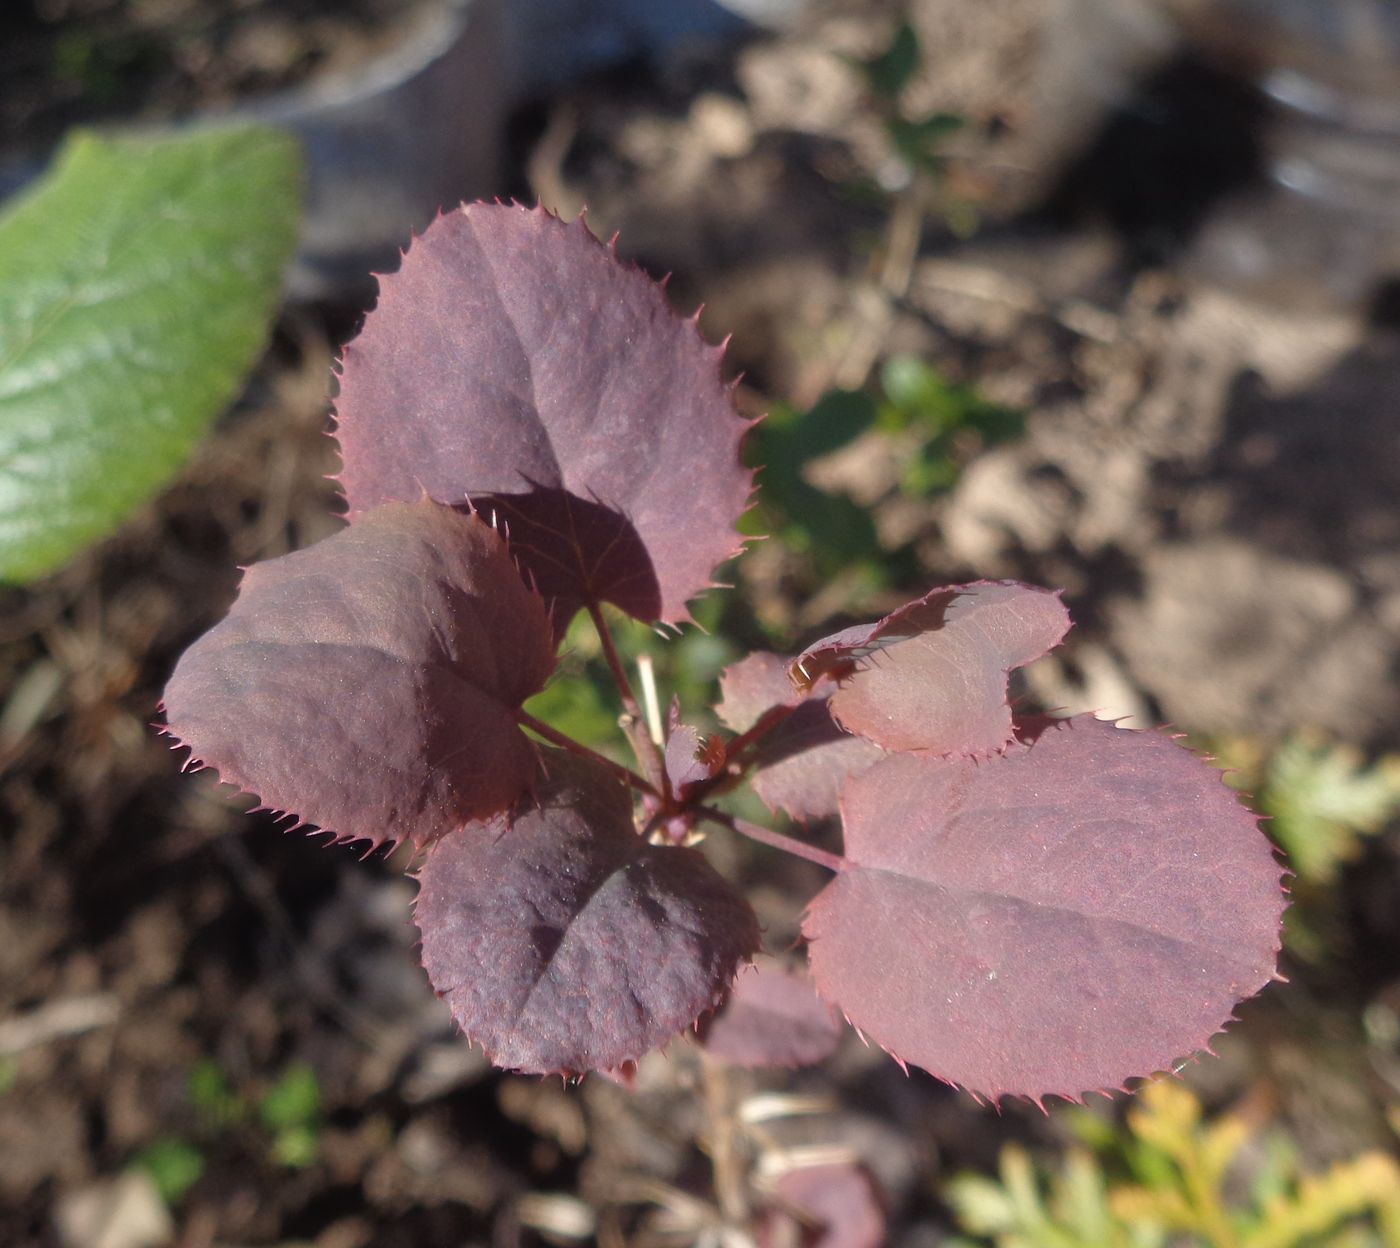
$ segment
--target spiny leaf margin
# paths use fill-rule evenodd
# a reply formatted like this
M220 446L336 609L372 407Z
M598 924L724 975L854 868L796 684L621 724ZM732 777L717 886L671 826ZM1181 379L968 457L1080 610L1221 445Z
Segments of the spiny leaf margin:
M536 749L515 724L521 702L544 686L554 666L553 640L543 602L521 580L502 537L481 520L425 500L376 509L317 545L248 568L230 614L184 652L166 688L164 700L168 735L192 750L191 764L215 768L225 782L258 796L268 810L291 813L342 840L364 840L376 847L408 839L422 847L475 819L504 809L527 789L536 774Z
M620 1069L694 1024L700 1015L716 1006L761 942L751 908L695 849L651 845L636 833L630 792L600 763L557 751L546 751L544 774L533 795L508 814L472 824L434 846L421 868L415 918L422 935L422 959L430 980L469 1039L482 1046L494 1065L526 1073L568 1075Z
M568 224L542 208L473 202L438 217L411 245L398 272L381 277L379 303L343 354L336 413L343 458L341 481L352 515L387 501L427 494L445 503L499 510L516 538L518 556L556 603L556 630L560 634L574 608L595 599L609 601L641 619L676 624L689 619L688 600L711 586L712 569L742 548L734 527L752 493L752 473L739 462L739 444L748 429L719 370L723 347L711 347L668 306L660 287L592 235L582 217Z
M1284 896L1271 846L1214 770L1162 734L1121 730L1088 717L1037 725L1003 755L979 762L898 754L851 779L842 797L847 865L811 904L803 927L817 988L862 1032L895 1056L991 1100L1010 1095L1080 1099L1086 1092L1116 1089L1201 1048L1232 1018L1235 1004L1259 991L1274 974Z

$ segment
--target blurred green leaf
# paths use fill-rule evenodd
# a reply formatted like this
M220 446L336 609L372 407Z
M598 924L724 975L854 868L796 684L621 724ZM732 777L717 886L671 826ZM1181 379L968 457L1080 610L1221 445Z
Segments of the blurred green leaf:
M233 399L267 338L280 291L281 277L296 242L301 182L299 150L291 137L263 128L207 129L171 137L106 139L80 133L63 147L51 172L0 215L0 580L26 581L54 570L83 547L112 530L174 475L217 414Z
M1294 737L1280 746L1267 764L1260 802L1262 813L1271 816L1270 830L1299 876L1315 883L1332 883L1342 865L1360 855L1362 837L1374 835L1400 813L1400 758L1389 757L1367 767L1359 750L1343 745L1329 745Z
M303 1168L315 1162L319 1149L321 1105L321 1092L318 1078L312 1067L305 1063L294 1063L287 1068L275 1084L263 1096L258 1104L258 1113L263 1125L274 1133L270 1151L273 1160L281 1165L296 1168Z
M876 417L876 399L864 392L835 390L827 393L805 414L782 404L754 430L753 461L762 468L758 523L764 528L776 532L788 547L800 553L812 554L827 571L856 561L878 557L881 549L871 514L845 495L828 493L812 485L803 475L805 464L847 446L873 425Z
M938 370L916 357L900 356L886 360L880 371L880 381L885 400L879 407L878 427L892 434L915 432L923 437L917 452L906 461L902 482L904 493L916 497L928 497L953 488L966 461L985 447L1012 439L1024 433L1024 419L1020 413L987 400L973 387L949 382Z
M951 113L936 113L919 120L909 120L899 117L888 118L885 124L890 143L907 164L913 167L936 171L941 168L944 157L942 146L945 140L966 126L966 117Z
M1257 1248L1341 1247L1388 1248L1400 1205L1400 1168L1389 1154L1368 1151L1314 1176L1300 1172L1297 1150L1276 1131L1258 1140L1246 1120L1230 1113L1207 1119L1196 1096L1183 1084L1165 1078L1139 1089L1122 1126L1085 1110L1070 1111L1061 1119L1092 1151L1073 1146L1057 1166L1037 1166L1018 1144L1002 1149L998 1178L970 1174L954 1178L946 1193L964 1231L991 1238L1001 1248ZM1251 1181L1241 1184L1231 1174L1252 1166ZM1117 1180L1127 1169L1135 1181Z
M174 1206L202 1176L206 1165L203 1153L192 1144L174 1137L166 1137L153 1142L136 1155L133 1163L149 1175L166 1205Z
M313 1165L318 1157L320 1139L318 1130L312 1126L295 1126L276 1132L271 1149L271 1157L276 1163L290 1168L301 1169Z
M547 722L575 740L592 748L607 751L608 746L620 747L622 743L618 727L620 711L615 692L610 698L586 672L578 671L571 676L567 671L562 670L544 690L527 701L524 708L528 713Z
M965 431L977 434L985 443L993 444L1019 437L1024 431L1024 417L1020 412L988 400L974 387L948 381L939 370L916 356L895 356L886 361L880 369L880 384L887 401L880 409L881 427L905 428L916 426L934 435Z
M247 1114L247 1103L234 1090L221 1066L212 1059L202 1059L192 1067L187 1077L186 1088L190 1102L204 1123L213 1129L223 1129L242 1120Z
M875 399L868 392L835 389L825 393L806 414L782 403L755 430L760 448L764 453L761 463L770 467L776 462L804 464L847 446L873 425L877 409Z
M263 1095L258 1104L258 1115L265 1126L275 1131L314 1126L318 1123L321 1109L321 1096L319 1080L311 1066L305 1063L294 1063L287 1068L275 1084Z
M922 56L918 35L913 26L906 20L896 28L888 45L882 53L859 64L870 90L889 101L895 101L908 85L919 68Z

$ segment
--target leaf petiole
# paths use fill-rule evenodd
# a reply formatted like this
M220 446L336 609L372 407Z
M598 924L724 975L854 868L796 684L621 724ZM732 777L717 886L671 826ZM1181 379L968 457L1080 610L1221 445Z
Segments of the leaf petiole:
M700 817L718 824L758 842L808 860L835 873L839 873L845 869L847 862L842 856L830 853L770 829L730 815L713 807L700 806L697 813Z
M605 767L636 790L654 797L658 795L654 786L642 776L550 726L522 709L518 709L515 714L516 722L547 741L577 756L590 759Z
M660 748L648 733L645 717L628 678L600 605L591 599L586 606L600 642L605 660L612 674L624 707L625 715L622 726L639 765L646 774L648 785L643 791L652 792L665 792L669 799L669 785Z

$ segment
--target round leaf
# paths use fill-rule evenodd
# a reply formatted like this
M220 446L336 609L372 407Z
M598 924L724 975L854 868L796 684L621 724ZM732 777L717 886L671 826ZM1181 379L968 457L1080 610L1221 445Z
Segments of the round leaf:
M382 278L379 304L344 354L337 415L344 462L342 478L352 515L390 500L417 498L422 491L450 505L470 503L508 526L516 555L554 607L560 629L580 604L608 600L639 619L678 622L689 617L685 602L709 586L713 568L739 548L734 526L748 501L752 475L739 464L738 447L748 423L737 415L719 369L720 349L705 345L694 325L670 312L660 287L597 241L580 220L567 224L542 210L475 203L441 216L410 246L399 272Z
M75 137L60 152L55 170L0 217L0 579L24 581L54 570L82 547L111 530L173 475L216 415L232 400L266 339L285 268L296 242L301 184L296 142L272 130L244 128L203 131L164 139Z
M1037 739L982 762L895 755L849 781L842 801L848 865L812 904L805 927L817 986L856 1026L898 1058L993 1099L1005 1094L1077 1096L1152 1073L1203 1047L1231 1016L1236 1002L1257 992L1273 975L1283 903L1279 868L1253 817L1222 784L1219 773L1159 734L1123 731L1090 718L1046 726Z
M829 1005L819 998L808 976L792 973L771 959L763 959L740 973L724 1006L700 1028L703 1046L711 1054L737 1066L751 1068L814 1065L831 1055L839 1045L843 1027Z
M537 766L534 748L516 726L515 713L523 700L543 687L554 665L552 637L542 601L523 584L499 535L480 520L427 501L381 508L315 546L250 568L229 616L186 651L164 693L169 732L228 782L259 795L269 809L292 812L346 840L431 842L467 822L503 809L529 786Z
M718 1001L760 942L757 921L750 907L695 850L648 844L635 829L629 792L603 766L551 750L538 792L516 812L471 825L435 846L422 868L416 913L427 975L468 1037L483 1047L495 1065L531 1073L577 1073L620 1068L684 1030Z
M888 1232L882 1204L874 1182L867 1170L857 1163L833 1162L796 1168L779 1175L773 1186L773 1204L759 1221L759 1248L779 1248L784 1245L801 1244L808 1248L879 1248L887 1242Z

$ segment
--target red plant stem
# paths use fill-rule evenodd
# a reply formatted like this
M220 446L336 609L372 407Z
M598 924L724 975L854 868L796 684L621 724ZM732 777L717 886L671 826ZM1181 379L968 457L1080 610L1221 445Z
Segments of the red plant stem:
M650 785L647 791L663 791L669 800L669 784L661 751L648 732L645 717L638 702L612 638L611 633L599 604L590 600L586 606L600 641L604 656L618 689L626 716L623 728L639 764L647 774Z
M724 812L711 807L701 807L698 812L702 817L761 843L805 859L839 874L846 866L846 859L757 824L731 816Z
M616 683L625 709L632 716L640 722L643 718L641 709L616 649L608 626L599 604L589 600L587 609L601 643L604 656Z
M519 708L515 714L516 722L553 744L569 752L601 764L634 788L644 793L657 796L656 790L650 782L630 769L595 751Z
M726 751L728 758L732 760L742 751L757 742L768 733L780 725L798 709L799 704L774 706L765 711L753 725L727 744Z
M728 791L740 782L752 762L741 757L742 753L783 722L797 709L797 705L771 707L748 729L727 743L725 748L726 766L720 773L701 783L689 793L689 800L698 804L717 791Z

